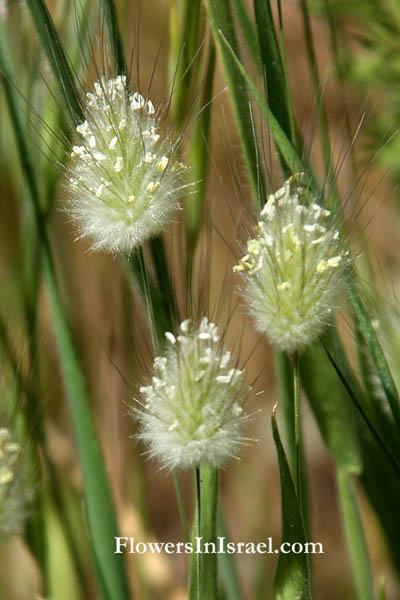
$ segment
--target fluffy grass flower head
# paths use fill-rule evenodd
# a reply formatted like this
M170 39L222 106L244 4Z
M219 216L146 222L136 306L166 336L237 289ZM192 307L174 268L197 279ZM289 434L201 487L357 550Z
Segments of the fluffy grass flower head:
M334 310L340 305L345 279L345 271L350 263L350 257L339 231L334 225L329 211L316 202L306 184L304 175L300 173L289 178L281 188L269 197L261 213L254 238L247 241L247 253L234 268L244 278L243 294L258 330L267 335L271 344L279 350L291 353L299 351L318 338L331 318Z
M15 441L10 430L5 427L0 427L0 544L12 535L20 533L26 516L27 507L32 497L32 491L29 480L27 470L24 465L21 446Z
M138 93L129 93L125 75L94 83L94 92L87 93L84 105L85 121L76 127L77 139L71 153L71 160L68 169L68 192L71 214L79 229L80 236L91 240L93 249L100 249L114 253L124 252L129 253L151 236L160 233L171 220L180 203L184 188L184 165L175 159L174 146L168 136L162 135L159 118L151 101L145 99Z
M192 321L186 320L181 323L177 337L170 332L166 333L167 347L164 355L154 358L153 373L150 385L141 388L140 409L133 409L141 423L140 437L149 447L149 454L159 460L163 466L172 469L177 467L186 468L196 467L205 464L220 468L231 458L236 456L238 448L245 441L241 434L243 422L248 418L243 409L243 405L251 389L243 380L243 372L235 367L230 352L225 349L215 324L204 318L197 327Z

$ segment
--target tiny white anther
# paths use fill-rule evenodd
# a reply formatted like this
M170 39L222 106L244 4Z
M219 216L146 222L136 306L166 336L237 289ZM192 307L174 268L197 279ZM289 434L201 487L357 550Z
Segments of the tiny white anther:
M114 167L113 167L116 172L120 172L122 170L123 166L123 160L122 156L118 156L116 159L115 164L114 162Z
M155 155L149 152L147 152L144 158L144 163L149 164L150 164L154 161Z
M186 334L188 333L191 322L190 319L185 319L180 325L180 329L182 332L182 333Z
M103 96L103 89L101 85L97 82L94 83L94 88L97 96L99 97Z
M131 106L133 110L139 110L143 108L145 104L145 101L142 95L137 92L135 92L130 98Z
M176 338L173 333L169 332L165 332L165 336L168 341L172 344L176 344Z
M330 268L337 268L342 260L342 256L338 255L339 256L336 256L329 258L327 262L327 266Z
M323 274L328 268L327 262L325 260L321 260L317 265L316 269L317 273Z
M150 181L146 187L146 190L149 192L154 192L159 186L160 188L160 184L159 182L155 182L151 181L151 183Z
M13 472L10 468L6 466L2 466L1 468L0 466L0 485L5 485L9 483L13 480L14 476Z
M113 150L115 147L118 141L118 137L116 136L114 136L111 140L108 147L109 147L110 150Z
M164 156L162 156L157 165L157 169L161 171L165 171L166 167L167 168L169 160L168 157Z

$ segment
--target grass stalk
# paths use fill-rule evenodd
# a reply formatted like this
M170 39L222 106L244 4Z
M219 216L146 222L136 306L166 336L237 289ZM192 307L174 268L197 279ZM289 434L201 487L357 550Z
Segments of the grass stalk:
M191 564L190 600L217 600L218 596L217 554L211 550L216 549L217 535L218 480L219 476L218 470L208 465L203 465L195 469L196 499L196 510L195 523L193 528L194 534L193 545L195 551L200 550L192 555L194 559ZM215 548L208 546L206 544L213 544Z
M189 543L190 539L189 530L186 515L183 498L182 490L178 471L174 468L173 473L174 483L176 492L178 507L184 533L185 541Z
M300 410L300 384L299 361L299 356L296 352L292 357L293 381L293 397L294 421L295 455L295 463L294 476L297 494L300 500L300 506L301 502L302 493L301 486L301 433Z

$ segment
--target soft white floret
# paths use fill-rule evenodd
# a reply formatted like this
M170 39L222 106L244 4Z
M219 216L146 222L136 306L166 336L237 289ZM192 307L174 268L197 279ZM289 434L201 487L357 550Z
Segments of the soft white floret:
M249 393L250 389L244 381L242 371L232 365L231 354L225 350L221 342L217 326L204 318L197 327L189 319L182 322L178 336L166 333L167 349L165 356L154 359L153 374L150 385L140 387L141 397L138 401L140 408L135 408L134 413L139 417L141 428L139 436L148 446L150 455L157 458L163 466L172 469L177 467L186 468L207 464L217 467L224 465L229 459L236 456L239 447L245 441L241 434L242 424L247 418L243 411L243 405Z
M108 80L104 79L94 84L94 93L86 94L85 121L76 127L78 138L72 149L70 163L68 167L67 188L70 212L77 225L81 237L89 238L93 249L101 249L114 253L130 253L148 238L161 232L172 219L185 192L184 176L185 166L175 159L173 145L167 137L161 135L159 121L153 104L145 99L137 92L129 94L125 75Z
M319 337L337 307L342 296L345 278L344 273L350 262L349 253L342 241L339 232L329 220L330 212L308 198L313 195L305 186L303 173L292 176L276 193L270 195L261 213L262 218L257 225L256 237L247 241L247 252L233 270L240 272L244 280L243 293L258 330L267 335L272 345L278 349L290 353L300 350Z

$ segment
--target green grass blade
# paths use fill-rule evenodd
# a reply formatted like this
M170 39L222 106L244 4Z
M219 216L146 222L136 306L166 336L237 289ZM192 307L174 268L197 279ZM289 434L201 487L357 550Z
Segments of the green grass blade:
M236 119L243 151L253 191L253 199L256 207L265 200L265 186L264 171L260 163L260 156L253 124L253 119L246 84L246 80L241 71L236 67L235 60L239 54L238 46L230 6L229 0L207 0L206 4L210 18L211 26L216 45L219 51ZM222 41L226 40L227 44Z
M273 435L277 451L280 471L282 514L282 543L297 543L306 544L306 535L300 508L289 466L280 437L274 409L272 420ZM273 588L273 600L291 600L295 598L306 600L311 598L310 583L310 572L307 554L280 553Z
M374 600L375 596L373 588L373 583L367 547L362 523L357 504L354 487L348 472L339 469L337 473L337 479L340 499L348 546L351 560L358 600Z
M311 26L307 0L301 0L301 6L306 44L307 52L311 70L312 80L315 96L315 103L318 111L319 121L319 130L321 134L322 146L327 175L332 175L332 182L334 175L331 168L332 162L329 134L328 121L324 104L321 85L319 80L318 69L318 65L315 53Z
M240 24L250 50L257 66L261 69L261 64L260 49L256 32L249 15L248 10L246 6L242 0L231 0L238 20Z
M386 444L392 449L392 453L396 456L400 456L400 437L398 427L392 416L390 409L388 411L388 406L386 397L382 392L380 382L377 381L377 375L373 364L370 359L368 350L361 332L356 322L356 330L357 346L360 370L366 404L366 408L371 419L375 424Z
M128 582L124 571L123 556L114 554L115 542L114 537L118 535L118 528L112 496L106 472L103 455L90 411L84 381L61 303L52 265L48 252L44 248L43 253L44 270L58 345L65 385L74 427L78 454L82 470L88 524L99 580L104 598L108 600L127 600L130 596Z
M170 22L170 50L169 54L170 78L173 85L171 97L171 109L172 121L180 131L184 126L193 103L194 89L193 82L197 82L202 60L204 46L201 42L204 32L204 24L202 4L199 0L175 0L171 7Z
M186 228L188 239L188 259L192 259L202 220L207 183L207 173L209 161L209 146L211 115L211 106L216 57L215 44L211 38L208 54L206 72L203 91L200 104L201 112L195 127L195 130L191 139L189 151L190 173L191 179L194 184L191 195L185 207L186 219ZM191 268L187 269L190 273Z
M316 343L305 350L301 359L301 379L303 387L319 426L323 439L333 456L337 464L342 470L353 473L359 473L361 469L361 461L354 420L354 413L348 399L346 390L337 375L320 343Z
M118 70L118 74L127 74L128 71L124 55L122 40L118 26L117 17L113 0L101 0L101 5L108 31L109 38L112 51Z
M343 373L331 354L327 348L325 347L326 354L330 362L343 385L358 411L359 415L366 425L391 464L392 464L398 475L400 474L400 463L397 457L397 452L393 452L389 445L387 443L387 439L377 428L374 419L370 417L369 411L363 395L356 384L356 389L358 389L358 395L356 396L348 380L348 376ZM355 381L351 378L352 382L354 386Z
M63 97L67 100L67 107L73 122L83 121L83 116L82 109L79 98L67 59L44 0L26 0L42 46L49 61Z
M253 95L256 102L261 110L263 116L269 127L278 149L292 172L307 172L315 187L316 187L315 178L298 155L291 142L268 106L237 56L234 52L227 39L220 33L223 44L232 57L232 64L243 77Z
M108 600L126 600L130 597L128 584L121 557L114 554L114 536L118 535L118 529L111 492L105 468L104 460L90 411L84 381L63 309L57 285L46 231L40 210L40 199L33 166L23 129L23 120L20 114L15 91L11 82L10 62L5 41L3 28L0 37L0 69L6 97L15 134L24 176L27 184L35 214L35 224L39 234L42 265L49 296L69 404L77 442L78 454L83 474L85 499L90 533L93 545L103 597Z
M254 10L259 43L261 53L265 85L265 89L267 96L267 104L286 135L295 144L295 133L292 129L292 125L291 108L288 84L280 53L274 24L270 2L269 0L253 0ZM291 167L290 163L286 166Z
M358 326L363 335L364 339L377 373L379 377L394 418L400 428L400 402L399 395L391 374L385 357L374 329L369 318L368 314L363 305L354 287L350 287L350 297Z
M369 501L378 517L386 538L397 573L400 574L400 549L398 532L400 531L400 478L378 444L371 432L362 420L358 419L358 428L364 466L361 475L361 480Z

